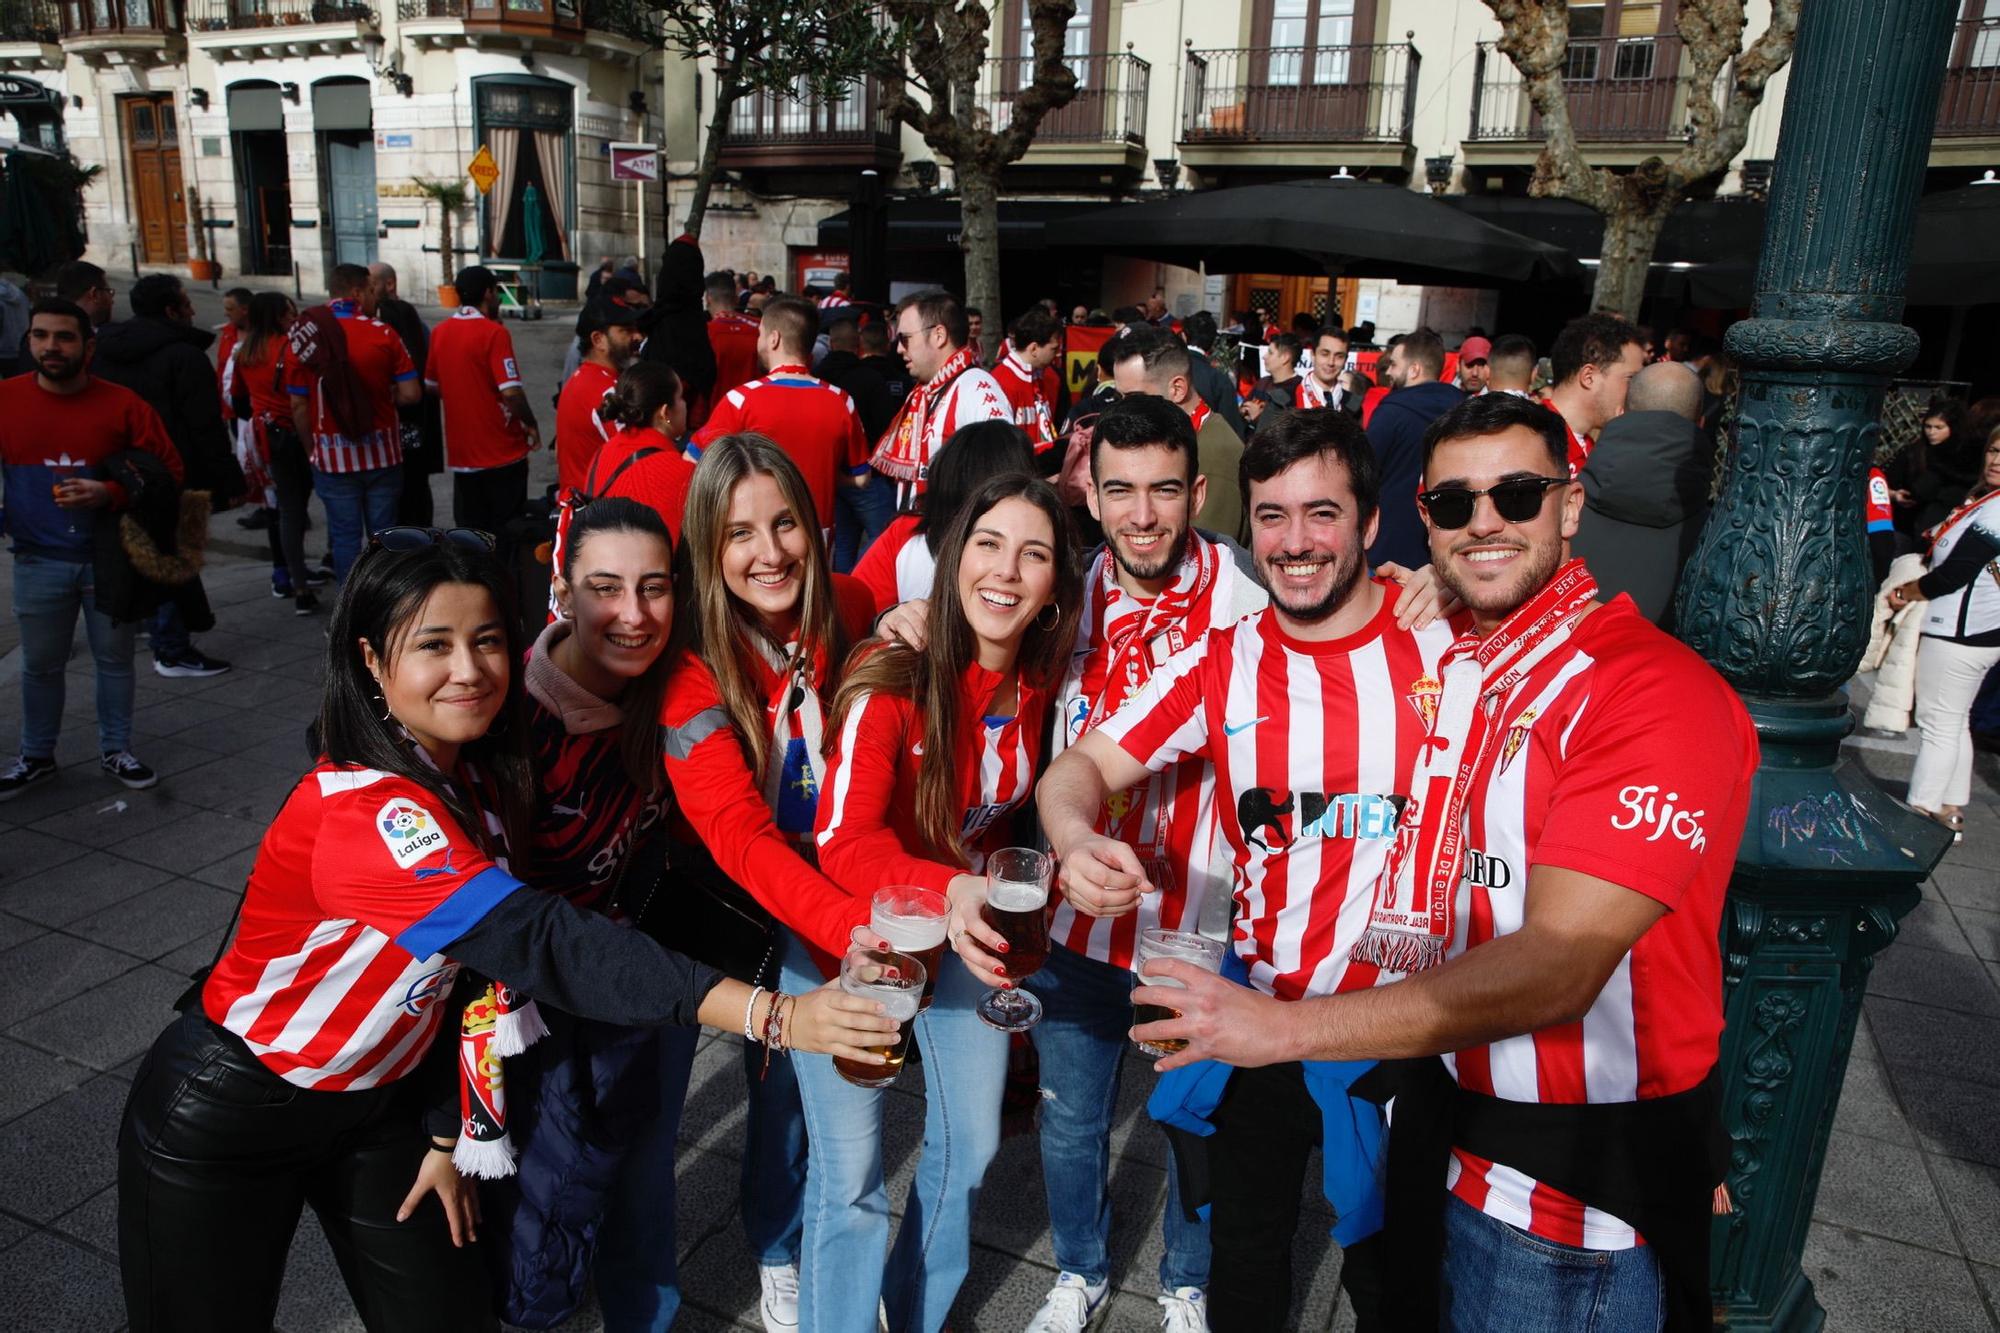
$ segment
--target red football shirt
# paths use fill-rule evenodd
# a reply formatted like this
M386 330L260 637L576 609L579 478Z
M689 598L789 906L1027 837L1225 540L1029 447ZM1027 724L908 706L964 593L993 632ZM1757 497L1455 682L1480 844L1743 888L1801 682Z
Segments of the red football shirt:
M501 391L523 387L510 334L500 321L488 319L476 308L462 306L434 329L426 369L426 383L441 400L447 463L454 472L502 467L526 457L527 430L504 403Z
M597 412L605 394L615 387L618 375L608 367L587 360L582 362L564 385L558 401L556 427L556 448L559 486L568 490L582 490L592 460L610 432Z
M663 434L650 428L622 429L608 440L598 454L592 483L607 495L635 499L658 512L666 524L677 546L680 541L686 502L695 468ZM617 465L642 448L659 451L637 459L619 471Z
M867 472L870 449L853 402L846 392L813 376L801 365L775 367L768 375L729 390L718 399L706 423L690 441L689 457L698 461L703 447L721 437L748 431L770 437L799 466L812 496L822 530L830 530L834 522L836 489L842 477Z
M708 321L707 332L717 365L717 378L705 401L700 406L700 419L694 419L691 409L690 428L699 429L705 422L708 414L727 392L757 377L761 370L757 347L759 324L757 320L733 313L713 317Z

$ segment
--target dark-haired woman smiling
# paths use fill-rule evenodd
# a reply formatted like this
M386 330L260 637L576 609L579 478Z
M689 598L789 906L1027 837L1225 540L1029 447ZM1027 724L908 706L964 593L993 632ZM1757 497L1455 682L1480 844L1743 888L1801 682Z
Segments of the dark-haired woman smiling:
M119 1237L128 1318L134 1330L268 1331L301 1207L313 1206L367 1328L421 1333L494 1327L480 1261L470 1250L477 1209L446 1136L426 1136L417 1068L456 1019L441 1002L464 965L574 1014L626 1025L707 1023L730 1031L751 1028L786 1045L868 1059L862 1049L895 1025L825 988L795 1000L764 996L554 895L524 890L506 866L508 837L524 845L532 795L507 576L477 534L387 529L354 567L331 622L324 699L315 730L323 754L272 822L251 871L237 934L189 1010L157 1040L137 1073L119 1136Z

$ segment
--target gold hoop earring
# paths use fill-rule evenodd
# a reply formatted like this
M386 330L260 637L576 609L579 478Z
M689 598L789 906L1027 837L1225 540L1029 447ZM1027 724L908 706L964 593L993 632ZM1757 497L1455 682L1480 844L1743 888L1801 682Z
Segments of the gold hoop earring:
M1053 622L1043 623L1041 612L1036 616L1036 626L1046 632L1052 631L1060 624L1061 612L1059 604L1051 603L1043 608L1043 612L1054 611L1056 618Z

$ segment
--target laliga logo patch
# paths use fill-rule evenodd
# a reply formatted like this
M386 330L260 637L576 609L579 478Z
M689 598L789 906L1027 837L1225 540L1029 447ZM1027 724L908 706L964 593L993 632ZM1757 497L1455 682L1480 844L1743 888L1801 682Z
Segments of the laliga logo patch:
M1068 706L1068 733L1073 742L1082 735L1090 710L1090 702L1081 696L1070 700Z
M448 847L448 840L439 823L426 809L403 800L392 800L381 808L377 816L378 830L398 868L408 869L429 856Z
M503 369L508 379L517 379L519 374L515 358L509 357L503 357Z

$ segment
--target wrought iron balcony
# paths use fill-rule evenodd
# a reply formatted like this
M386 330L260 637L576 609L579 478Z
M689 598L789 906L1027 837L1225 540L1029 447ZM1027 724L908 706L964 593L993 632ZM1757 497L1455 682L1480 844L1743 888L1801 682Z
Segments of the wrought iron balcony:
M59 39L60 20L54 0L0 0L0 44L15 43L55 44Z
M802 85L793 96L759 91L745 95L736 102L719 152L723 166L741 170L809 170L888 165L898 157L898 133L884 107L878 83L870 77L853 83L845 96L836 99L816 98Z
M1044 115L1035 136L1036 145L1097 144L1144 148L1150 63L1129 52L1078 54L1065 60L1078 82L1071 102ZM976 115L983 116L997 133L1011 124L1014 104L1033 80L1034 58L1027 56L988 60L975 94Z
M2000 19L1977 19L1958 22L1944 79L1935 131L1941 137L2000 136Z
M1578 139L1585 142L1659 142L1682 139L1688 132L1688 100L1695 94L1678 35L1570 39L1565 77L1569 114ZM1494 43L1480 43L1476 51L1469 141L1539 140L1545 133L1539 116L1533 111L1522 75Z
M363 23L373 25L377 23L376 11L370 6L350 0L189 0L188 16L191 29L197 33L327 24Z
M1421 56L1411 44L1401 43L1310 48L1266 47L1189 51L1186 63L1181 142L1210 144L1303 143L1409 143Z

